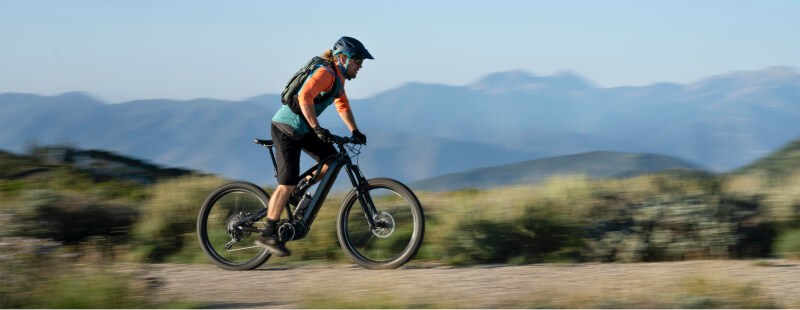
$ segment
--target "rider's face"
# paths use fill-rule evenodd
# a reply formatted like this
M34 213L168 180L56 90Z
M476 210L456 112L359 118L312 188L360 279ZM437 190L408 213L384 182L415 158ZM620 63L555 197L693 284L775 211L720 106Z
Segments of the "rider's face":
M352 79L356 78L358 71L362 68L364 59L350 59L349 64L346 71L346 75L351 79Z

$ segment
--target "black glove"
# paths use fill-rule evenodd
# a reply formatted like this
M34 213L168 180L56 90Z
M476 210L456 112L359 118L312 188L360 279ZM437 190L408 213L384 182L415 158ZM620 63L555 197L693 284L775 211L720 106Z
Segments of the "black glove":
M358 130L357 129L352 132L352 139L355 140L356 145L357 144L362 144L366 145L367 141L367 137L362 133Z
M320 140L327 143L334 143L335 141L333 135L326 129L325 129L318 126L313 128L313 130Z

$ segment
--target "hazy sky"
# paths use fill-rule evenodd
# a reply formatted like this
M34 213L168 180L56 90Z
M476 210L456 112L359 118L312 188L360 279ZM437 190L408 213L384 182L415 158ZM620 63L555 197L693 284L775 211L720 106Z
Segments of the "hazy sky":
M800 69L800 1L395 1L78 1L0 0L0 92L22 92L50 95L71 91L86 91L110 103L149 98L189 99L203 97L237 100L264 93L279 93L291 75L311 57L329 49L342 34L361 40L377 60L366 62L357 79L350 81L347 88L350 98L364 98L412 81L460 85L469 85L489 73L520 69L539 75L552 75L564 70L577 73L599 87L651 84L657 82L687 83L715 74L785 65Z

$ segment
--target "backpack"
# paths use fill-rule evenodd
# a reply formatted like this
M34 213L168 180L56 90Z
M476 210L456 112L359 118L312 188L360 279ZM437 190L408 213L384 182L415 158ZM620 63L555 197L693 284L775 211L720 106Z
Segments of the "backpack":
M337 74L327 67L333 67L333 63L317 56L315 56L292 77L287 84L281 94L281 100L283 105L288 105L292 112L298 115L303 115L299 105L298 93L300 89L304 84L308 77L314 72L317 67L322 67L333 73L339 85L342 85ZM324 95L318 95L314 100L315 104L326 101L332 97L334 97L334 93L339 93L339 91L333 91L336 87L335 83L331 90L324 93Z

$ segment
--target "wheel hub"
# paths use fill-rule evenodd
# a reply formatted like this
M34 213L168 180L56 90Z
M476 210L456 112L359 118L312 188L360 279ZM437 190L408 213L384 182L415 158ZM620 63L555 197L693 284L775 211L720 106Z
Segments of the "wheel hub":
M231 215L226 221L226 227L227 233L233 240L238 241L250 235L250 232L242 229L236 226L236 224L251 214L240 213L235 214ZM245 226L249 226L252 224L248 222L244 223Z
M380 238L386 238L392 235L394 231L395 227L395 223L394 219L390 214L385 212L380 212L374 219L376 226L372 231L374 235Z

